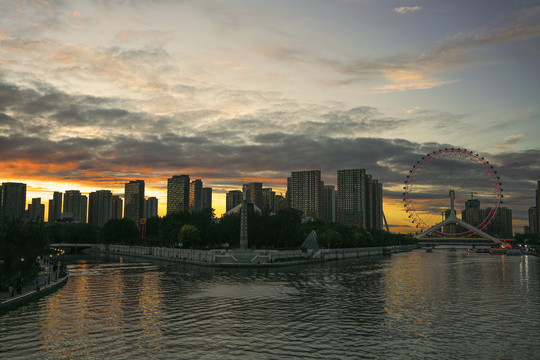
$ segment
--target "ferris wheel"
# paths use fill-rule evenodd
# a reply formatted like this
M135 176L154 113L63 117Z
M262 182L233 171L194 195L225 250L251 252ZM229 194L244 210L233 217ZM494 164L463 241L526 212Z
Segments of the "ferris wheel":
M481 156L465 149L445 148L423 156L411 169L405 183L403 196L405 211L419 232L442 237L465 237L481 231L493 218L502 201L502 184L496 170ZM460 213L467 208L479 208L474 214L476 218L473 226L457 218ZM452 226L447 223L451 220L458 226Z

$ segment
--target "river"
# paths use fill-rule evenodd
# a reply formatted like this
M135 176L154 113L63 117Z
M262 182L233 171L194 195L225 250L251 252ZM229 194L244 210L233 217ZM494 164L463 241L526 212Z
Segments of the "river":
M50 296L7 313L0 315L0 359L51 359L96 358L139 359L359 359L363 358L400 359L532 359L540 357L540 258L529 256L506 256L435 250L432 254L417 250L385 257L366 258L266 269L238 269L202 267L191 265L151 261L113 255L96 254L67 258L70 279L66 286Z

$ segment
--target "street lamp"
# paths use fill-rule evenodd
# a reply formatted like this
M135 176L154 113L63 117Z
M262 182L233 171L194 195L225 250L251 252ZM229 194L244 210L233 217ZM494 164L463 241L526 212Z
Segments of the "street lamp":
M48 284L50 284L51 270L52 259L53 255L51 254L49 254L49 259L48 276Z
M56 256L56 262L55 266L56 264L55 276L55 280L59 279L58 278L58 265L59 263L58 259L60 254L58 251L56 254L57 258Z
M23 276L23 272L22 274L24 261L25 260L22 256L20 259L20 277L22 280Z
M38 286L39 282L39 273L41 268L41 264L40 261L41 257L39 256L37 256L36 261L37 259L37 264L35 262L34 265L35 266L37 265L37 272L36 283Z

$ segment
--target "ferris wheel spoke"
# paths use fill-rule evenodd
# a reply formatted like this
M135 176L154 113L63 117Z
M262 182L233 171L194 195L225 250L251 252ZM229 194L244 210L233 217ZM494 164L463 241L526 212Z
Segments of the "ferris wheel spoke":
M432 179L436 180L439 184L444 186L445 188L449 189L449 186L438 176L428 168L423 168L426 170L427 174L431 176Z

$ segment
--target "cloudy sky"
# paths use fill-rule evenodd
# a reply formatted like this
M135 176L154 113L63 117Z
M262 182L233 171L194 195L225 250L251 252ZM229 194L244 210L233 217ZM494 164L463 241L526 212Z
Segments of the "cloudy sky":
M127 180L145 179L147 195L159 197L161 215L165 213L166 179L176 174L188 174L214 189L214 205L218 216L224 211L226 190L239 189L244 182L259 181L283 194L290 171L319 169L326 184L335 184L337 169L363 168L384 184L384 209L390 224L397 231L411 231L403 208L401 191L405 176L422 155L442 147L463 147L479 153L497 167L504 185L506 206L514 211L514 228L520 231L527 221L526 209L534 204L534 190L540 177L540 0L409 0L325 0L293 1L214 0L20 1L0 0L0 180L27 182L29 197L53 198L51 192L79 188L83 193L106 188L121 194Z

